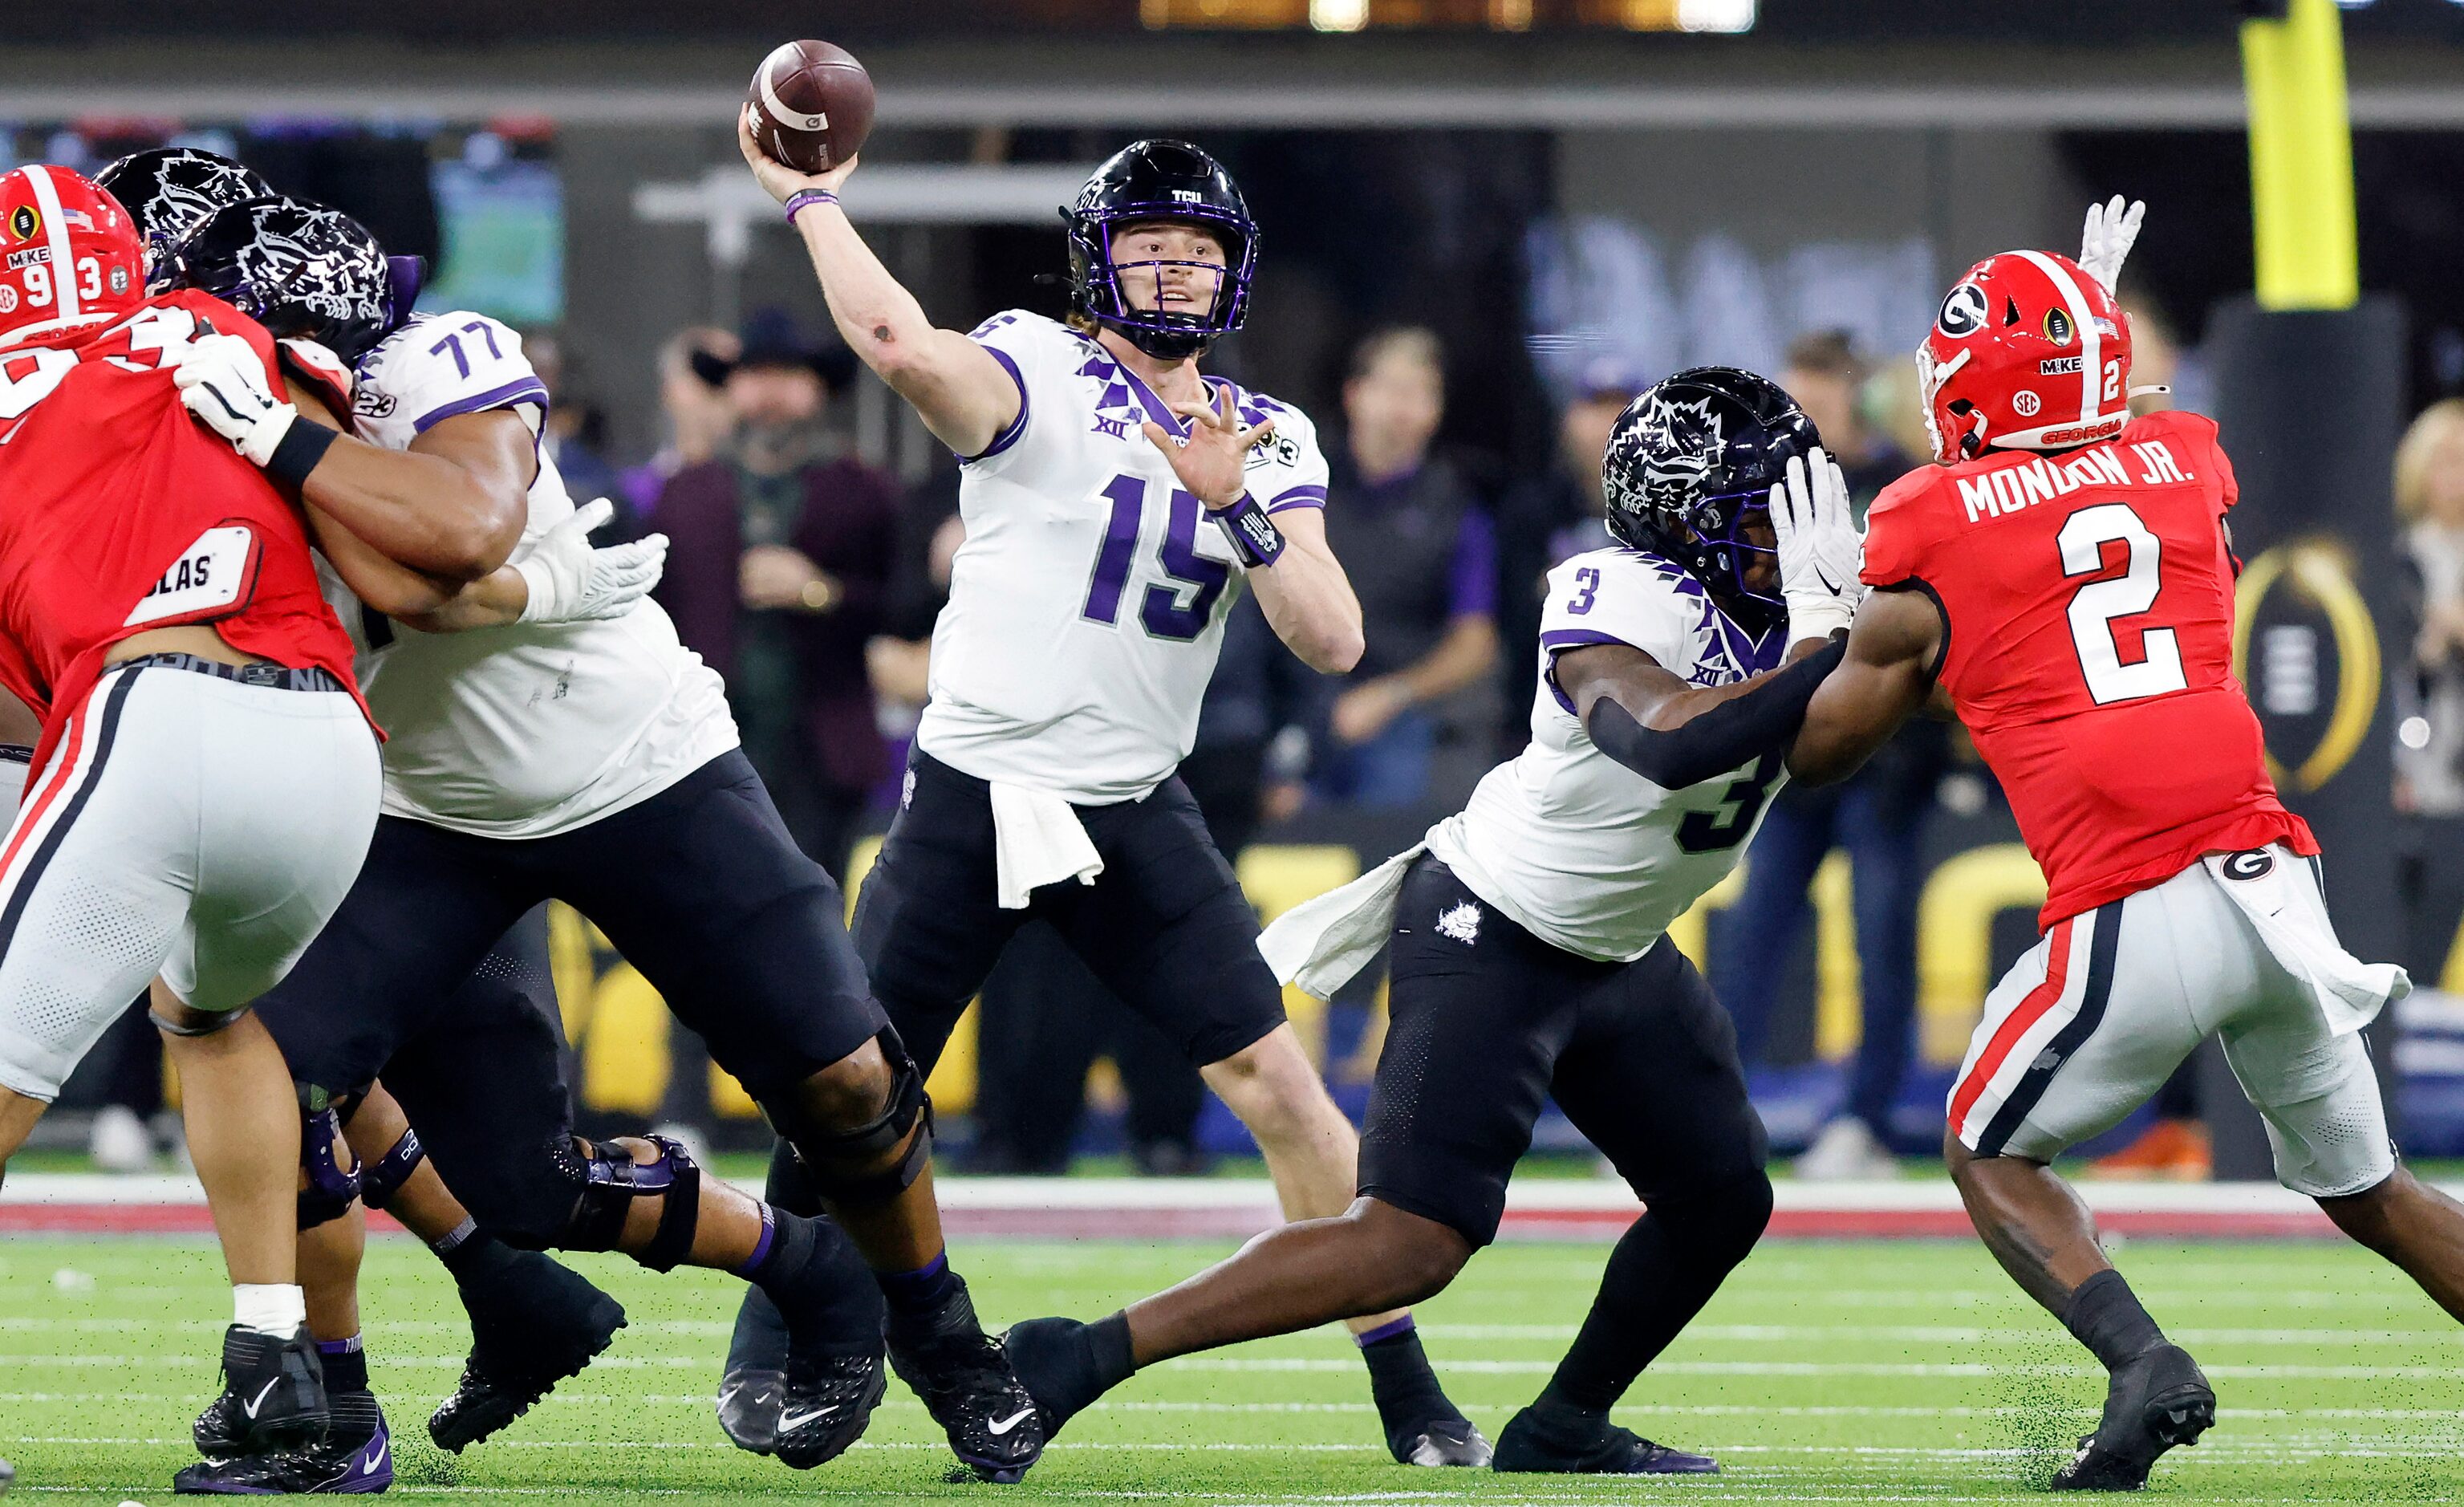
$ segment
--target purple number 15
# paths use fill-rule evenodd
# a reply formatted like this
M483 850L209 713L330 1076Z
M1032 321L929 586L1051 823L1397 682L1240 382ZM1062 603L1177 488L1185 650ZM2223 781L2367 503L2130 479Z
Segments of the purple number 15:
M1213 609L1229 580L1229 566L1198 554L1196 544L1202 505L1188 492L1175 488L1170 494L1165 536L1157 552L1158 565L1175 586L1150 585L1142 595L1138 618L1150 635L1182 641L1194 640L1212 621ZM1111 503L1106 534L1096 561L1081 617L1110 626L1116 625L1138 543L1148 487L1144 478L1118 475L1100 494ZM1195 588L1184 603L1181 592Z

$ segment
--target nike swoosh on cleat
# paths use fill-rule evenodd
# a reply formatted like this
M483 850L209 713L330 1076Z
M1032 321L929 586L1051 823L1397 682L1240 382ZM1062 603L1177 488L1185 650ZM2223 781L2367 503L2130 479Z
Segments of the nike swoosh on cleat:
M376 1447L374 1453L363 1462L361 1469L363 1474L371 1475L385 1463L388 1451L388 1442L381 1438L375 1441Z
M1004 1435L1023 1421L1033 1415L1035 1409L1031 1407L1023 1409L1004 1420L988 1423L987 1427L990 1432L996 1436Z
M263 1386L253 1401L245 1402L241 1405L245 1415L253 1419L255 1418L261 1406L270 1393L278 1383L278 1378L270 1381Z
M805 1425L827 1417L839 1409L837 1404L799 1413L782 1412L778 1425L780 1433L790 1432Z

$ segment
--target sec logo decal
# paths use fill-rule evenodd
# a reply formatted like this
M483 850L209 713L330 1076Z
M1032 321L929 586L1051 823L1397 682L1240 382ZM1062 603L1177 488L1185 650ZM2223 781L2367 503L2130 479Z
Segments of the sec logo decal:
M2020 389L2013 395L2013 409L2023 417L2032 417L2040 411L2042 405L2038 394L2029 389Z

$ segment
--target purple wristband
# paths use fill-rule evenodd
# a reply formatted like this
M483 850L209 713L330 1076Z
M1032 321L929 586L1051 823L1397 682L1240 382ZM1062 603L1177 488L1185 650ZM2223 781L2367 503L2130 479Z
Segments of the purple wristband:
M838 196L831 190L817 188L806 188L796 191L785 200L782 207L785 219L792 226L799 211L803 209L815 204L838 204Z
M1287 546L1287 541L1276 524L1251 494L1244 493L1235 504L1212 515L1222 527L1245 568L1272 565Z

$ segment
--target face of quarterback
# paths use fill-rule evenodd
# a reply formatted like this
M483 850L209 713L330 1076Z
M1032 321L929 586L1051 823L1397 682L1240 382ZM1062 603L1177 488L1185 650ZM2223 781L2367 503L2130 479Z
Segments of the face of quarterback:
M1115 231L1110 248L1122 297L1132 308L1202 317L1210 312L1221 287L1227 256L1222 240L1206 227L1167 222L1139 222Z

